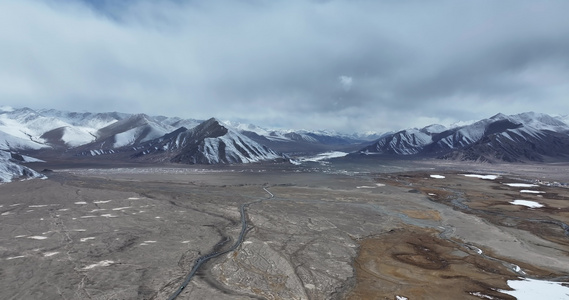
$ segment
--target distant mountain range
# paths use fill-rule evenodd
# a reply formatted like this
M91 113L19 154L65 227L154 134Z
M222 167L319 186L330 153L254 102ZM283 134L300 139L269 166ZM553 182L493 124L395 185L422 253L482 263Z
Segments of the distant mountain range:
M67 155L89 156L106 155L120 156L133 151L144 150L135 154L128 154L134 159L165 161L167 156L172 162L189 163L242 163L274 159L276 153L296 153L313 154L340 148L355 151L376 137L372 134L362 135L345 135L324 131L316 131L268 130L254 125L207 120L183 119L175 117L153 116L142 114L128 114L115 112L105 113L82 113L59 111L51 109L35 110L28 108L15 109L5 108L0 111L0 148L12 151L32 151L63 152ZM168 151L146 148L164 143L175 134L184 135L187 142L180 146L162 145L160 149L168 146ZM201 141L201 145L189 143L189 137L193 138L192 142ZM211 130L201 131L197 130L199 126L206 127ZM226 129L212 129L212 126L220 126ZM189 151L191 157L183 153L179 151ZM210 154L214 151L220 150L226 152ZM143 152L154 155L142 157ZM217 135L218 130L223 131L223 136ZM201 136L194 136L195 132L200 132ZM190 150L190 144L198 148Z
M466 125L447 127L435 124L419 129L415 128L381 134L340 134L329 131L319 131L269 130L250 124L223 122L214 118L207 120L184 119L173 117L118 113L81 113L52 110L42 110L1 108L0 113L0 149L12 154L22 153L42 158L57 155L61 157L92 157L96 159L128 160L148 162L167 162L189 164L226 164L268 161L286 161L288 157L311 155L329 151L339 151L350 152L346 159L356 159L361 156L372 157L423 157L458 160L522 162L529 161L566 160L569 156L569 126L565 122L568 117L557 117L531 112L508 116L501 114Z
M408 129L386 135L374 143L360 150L358 154L371 155L395 155L433 157L444 159L484 161L490 162L499 161L513 162L534 161L544 161L550 159L569 159L569 126L560 119L544 114L529 112L510 116L498 114L490 118L481 120L468 125L450 128L439 125L432 125L419 129Z

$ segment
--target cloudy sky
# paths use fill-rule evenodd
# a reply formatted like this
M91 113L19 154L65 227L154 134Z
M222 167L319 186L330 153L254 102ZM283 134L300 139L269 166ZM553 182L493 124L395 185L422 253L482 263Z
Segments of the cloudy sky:
M453 0L174 0L0 0L0 104L16 107L51 108L73 111L115 111L196 118L214 117L250 122L261 126L302 129L333 129L341 132L389 130L486 118L499 112L510 114L531 111L560 115L569 113L569 1L500 0L457 1Z

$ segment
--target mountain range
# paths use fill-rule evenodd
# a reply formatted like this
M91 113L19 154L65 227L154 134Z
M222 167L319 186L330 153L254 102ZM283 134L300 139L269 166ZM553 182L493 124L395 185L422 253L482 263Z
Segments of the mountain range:
M362 157L386 157L431 158L493 162L498 161L512 162L566 160L569 156L569 127L566 117L554 117L544 114L529 112L510 116L499 114L472 123L447 127L437 124L381 134L340 134L330 131L282 130L268 130L256 125L221 121L217 119L201 120L114 112L104 113L87 113L68 112L49 109L35 110L28 108L13 109L0 107L0 148L3 152L1 165L13 171L15 177L23 176L21 170L26 170L12 155L25 154L43 158L52 156L117 160L129 160L147 162L164 162L190 164L228 164L267 161L286 161L288 157L303 156L329 151L343 151L352 153L346 157L353 160ZM22 168L15 168L13 163Z
M544 161L554 159L567 159L569 155L569 126L559 118L555 118L545 114L530 112L507 116L503 114L498 114L489 118L478 121L468 125L449 128L439 125L432 125L419 129L408 129L385 135L374 143L360 150L358 154L369 155L396 155L426 157L493 162L498 161L514 162L533 161Z

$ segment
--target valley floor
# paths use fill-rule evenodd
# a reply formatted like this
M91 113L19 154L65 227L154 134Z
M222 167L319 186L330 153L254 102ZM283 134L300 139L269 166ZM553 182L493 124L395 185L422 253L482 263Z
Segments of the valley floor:
M569 223L569 189L545 183L568 182L568 165L500 165L447 163L438 161L396 162L373 165L371 160L364 163L312 164L300 166L275 165L252 165L223 167L135 166L60 169L47 165L53 171L47 180L32 180L0 185L0 299L166 299L179 287L198 258L212 252L223 252L237 241L241 230L240 206L246 204L247 232L238 249L206 261L177 299L513 299L507 282L521 278L548 279L569 282L569 238L563 226ZM516 199L544 205L538 208L512 204ZM465 174L498 175L495 179L468 178ZM539 179L541 184L530 186Z

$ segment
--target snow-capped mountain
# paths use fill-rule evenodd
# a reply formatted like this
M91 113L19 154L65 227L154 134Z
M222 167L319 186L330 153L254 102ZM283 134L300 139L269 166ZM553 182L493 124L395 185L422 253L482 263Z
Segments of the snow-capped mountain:
M28 108L15 109L3 106L0 110L0 147L14 151L27 150L52 149L58 151L74 149L72 152L82 152L96 154L106 153L125 146L136 146L141 143L160 137L181 127L192 128L203 122L195 119L183 119L178 117L152 116L141 114L129 114L114 112L105 113L75 112L62 111L51 109L43 109L35 110ZM329 151L339 150L344 151L354 151L360 148L364 143L379 137L373 133L346 135L331 131L283 130L266 129L250 124L230 122L224 122L224 126L253 140L269 147L279 152L313 154Z
M360 150L360 152L371 153L386 154L409 155L420 153L424 147L432 143L437 135L438 135L448 129L445 126L437 124L433 124L420 129L414 128L386 134L380 137L375 143Z
M183 127L162 137L143 143L136 147L137 152L132 156L141 159L167 161L178 163L195 164L215 164L246 163L278 159L281 156L272 150L258 143L230 128L214 118L212 118L191 129L187 129Z
M197 120L160 116L149 116L144 114L104 113L82 113L61 111L50 109L35 110L28 108L15 109L3 106L0 110L0 149L19 151L50 149L52 153L78 154L89 156L118 153L131 155L144 151L149 154L157 155L145 155L154 159L185 163L236 163L269 160L281 157L272 150L256 142L214 119L203 123ZM159 143L167 143L169 138L175 138L179 145L170 144L161 148L165 152L158 155L156 149L148 148Z
M174 130L171 126L158 123L148 116L144 114L137 114L113 123L98 130L95 135L98 138L93 142L101 148L119 148L125 146L131 146L160 137Z
M15 109L3 106L0 110L0 148L17 151L48 148L57 149L67 149L77 147L95 142L99 143L100 148L108 147L115 148L134 144L156 138L183 126L190 128L200 123L196 120L173 117L137 115L114 112L105 113L71 112L48 109L35 110L28 108Z
M569 124L569 115L565 114L567 115L562 115L554 116L555 119L562 122L566 124Z
M368 142L376 139L380 136L375 133L355 134L348 135L326 130L311 131L305 130L289 130L267 129L251 124L224 121L223 123L227 126L257 142L267 146L274 150L291 156L302 155L313 155L319 153L330 151L338 151L338 150L351 152L359 149Z
M265 138L271 141L284 142L298 142L319 143L336 145L360 143L366 141L371 141L376 139L380 136L376 133L372 132L364 133L342 134L329 130L318 130L314 131L306 130L293 130L271 129L266 129L255 125L228 121L223 121L224 124L235 129L240 132L249 135L257 135Z
M42 116L56 118L74 126L78 126L97 129L102 128L120 120L127 118L131 115L117 112L100 113L80 112L74 112L62 111L51 109L41 109L36 112Z
M6 134L4 137L0 137L0 142L13 140L13 137L33 142L32 144L28 143L19 146L11 142L10 150L19 150L49 148L65 148L78 146L95 140L95 132L100 128L117 121L121 116L117 113L100 114L63 112L54 110L40 110L36 111L29 108L14 109L8 108L4 108L0 113L0 130Z
M204 121L205 120L188 119L184 119L177 117L155 116L152 117L152 119L157 122L161 124L169 126L172 128L181 128L179 127L191 128L195 127Z
M45 178L45 176L27 167L21 165L21 163L34 161L38 160L26 156L22 156L17 154L6 151L0 150L0 183L10 182L17 179Z
M493 160L516 161L530 160L535 161L540 161L547 157L569 156L569 125L551 116L532 112L509 116L498 114L490 118L481 120L468 125L447 129L439 125L433 125L420 129L409 129L386 135L375 143L360 150L360 153L367 154L425 155L446 158L493 161Z

